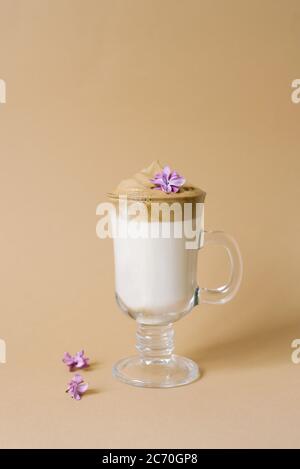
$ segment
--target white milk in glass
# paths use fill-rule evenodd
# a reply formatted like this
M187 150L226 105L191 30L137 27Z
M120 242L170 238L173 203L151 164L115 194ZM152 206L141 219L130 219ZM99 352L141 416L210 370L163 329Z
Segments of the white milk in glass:
M176 320L184 314L190 311L196 302L197 282L196 274L197 270L197 249L186 249L186 237L176 238L174 234L175 224L180 222L160 222L161 230L164 223L169 223L171 237L167 238L162 237L154 238L150 236L146 237L115 237L114 242L115 274L115 288L117 299L122 309L139 321L145 324L161 324ZM150 233L150 224L159 222L139 222L130 221L132 228L136 228L137 233ZM122 228L122 224L127 223L121 218L117 219L118 226Z

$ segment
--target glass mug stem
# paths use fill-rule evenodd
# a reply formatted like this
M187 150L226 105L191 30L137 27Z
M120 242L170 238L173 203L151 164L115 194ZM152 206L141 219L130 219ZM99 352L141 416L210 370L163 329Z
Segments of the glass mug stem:
M136 348L140 355L141 360L145 362L146 364L154 360L169 360L172 356L174 349L174 329L173 324L170 324L162 326L155 326L139 324L138 323L136 335Z
M173 354L174 348L174 327L172 323L165 325L147 325L138 323L136 335L136 348L139 355L123 359L116 363L113 368L113 375L121 381L133 385L143 387L154 387L165 388L183 385L196 380L200 375L198 365L191 360L187 358L179 356Z

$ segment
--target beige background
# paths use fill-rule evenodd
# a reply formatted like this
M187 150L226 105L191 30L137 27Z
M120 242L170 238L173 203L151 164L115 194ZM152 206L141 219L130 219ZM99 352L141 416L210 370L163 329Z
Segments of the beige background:
M291 341L300 336L299 305L299 202L300 106L291 103L291 82L299 77L300 5L299 0L25 0L0 0L0 77L7 82L7 103L0 106L0 247L0 336L7 342L7 364L0 364L1 393L0 406L0 447L298 447L300 420L299 395L300 367L291 362ZM221 307L200 306L176 325L177 351L198 361L204 372L202 380L177 390L135 389L115 381L111 376L112 362L134 351L135 322L120 313L114 301L112 241L96 239L96 206L120 180L147 165L155 158L167 163L207 191L206 227L228 230L239 242L244 260L245 273L241 291L233 302ZM79 404L63 393L70 375L60 361L64 350L74 352L84 346L94 365L84 374L92 390ZM210 250L200 254L201 283L216 284L226 277L226 264L223 252Z

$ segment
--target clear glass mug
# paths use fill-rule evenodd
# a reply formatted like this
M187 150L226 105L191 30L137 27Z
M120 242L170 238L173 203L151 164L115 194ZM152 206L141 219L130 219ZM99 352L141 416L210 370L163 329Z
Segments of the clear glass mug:
M173 323L191 311L199 303L222 304L231 300L238 291L242 276L242 259L237 243L232 237L221 231L200 231L196 248L187 249L187 240L184 236L180 238L148 237L114 237L115 281L116 300L122 311L137 321L136 348L139 354L119 360L113 367L113 375L118 379L128 384L145 387L173 387L187 384L197 379L200 375L198 365L191 360L174 354L174 330ZM227 250L230 266L230 275L228 283L215 289L210 289L198 286L197 275L198 251L208 244L221 245ZM203 228L203 210L199 224ZM117 224L123 224L123 219L117 217Z

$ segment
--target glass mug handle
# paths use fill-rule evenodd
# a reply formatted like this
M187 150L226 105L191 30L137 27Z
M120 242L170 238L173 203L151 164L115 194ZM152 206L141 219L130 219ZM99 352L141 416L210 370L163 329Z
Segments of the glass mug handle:
M228 302L233 299L239 289L242 278L243 265L240 251L237 243L233 237L221 231L204 231L204 246L210 244L223 246L226 250L229 258L230 266L230 275L228 283L219 287L212 289L200 287L199 296L199 303L216 304L223 304Z

